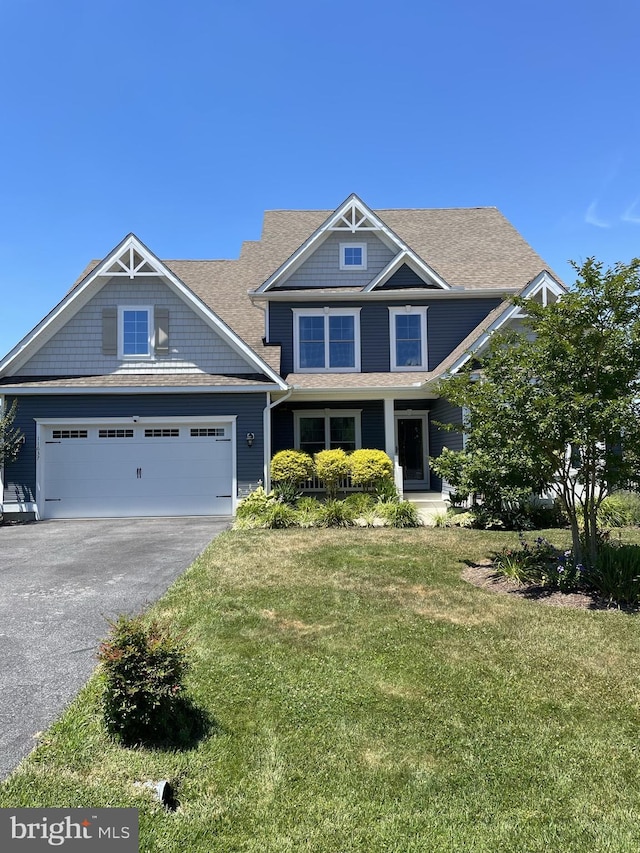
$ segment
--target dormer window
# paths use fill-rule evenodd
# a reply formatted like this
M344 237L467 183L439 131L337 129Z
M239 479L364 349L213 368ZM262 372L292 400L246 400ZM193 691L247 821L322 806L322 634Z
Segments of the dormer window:
M350 243L340 243L340 270L367 270L367 243Z

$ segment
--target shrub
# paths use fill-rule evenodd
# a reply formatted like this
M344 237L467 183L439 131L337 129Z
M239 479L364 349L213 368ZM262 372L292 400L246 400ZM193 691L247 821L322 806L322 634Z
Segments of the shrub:
M614 528L628 526L640 526L640 495L636 493L620 491L612 494L604 499L598 510L597 516L598 526L602 528Z
M127 617L123 615L111 624L109 637L101 643L98 653L104 675L103 715L108 730L113 736L127 745L175 740L177 723L183 712L183 680L188 668L185 645L182 640L171 635L154 620L147 624L142 616Z
M422 521L415 505L407 501L397 501L395 502L386 502L379 505L378 510L389 526L396 528L413 528L422 526Z
M272 482L277 483L289 482L297 486L312 476L313 470L313 460L307 453L295 450L286 450L276 453L272 458L270 467Z
M349 462L347 454L343 449L338 448L336 449L324 450L315 454L314 459L316 475L324 482L327 494L329 498L335 498L340 481L348 475L349 471Z
M640 602L640 545L632 544L602 543L599 548L595 567L584 570L584 578L589 587L602 597L619 606L637 607Z
M352 484L361 485L366 488L373 489L384 480L393 482L393 462L384 451L372 449L360 449L352 452L349 457L349 462Z
M317 526L322 527L347 527L353 525L355 517L353 510L343 501L330 499L320 504L317 520Z

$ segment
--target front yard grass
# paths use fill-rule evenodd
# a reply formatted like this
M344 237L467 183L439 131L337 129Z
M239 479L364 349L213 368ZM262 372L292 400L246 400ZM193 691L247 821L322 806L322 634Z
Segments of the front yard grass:
M479 561L518 539L514 534L468 530L350 530L232 531L218 538L153 609L187 634L193 650L192 697L215 718L209 735L188 750L125 749L107 739L100 718L98 681L94 678L58 722L43 737L38 748L0 788L0 806L132 806L140 808L141 850L264 853L424 853L428 851L527 851L634 851L640 849L640 769L638 765L640 708L640 615L554 608L491 593L466 584L459 576L465 561ZM133 782L171 779L180 805L175 812L166 811ZM566 532L544 531L553 544L565 545Z

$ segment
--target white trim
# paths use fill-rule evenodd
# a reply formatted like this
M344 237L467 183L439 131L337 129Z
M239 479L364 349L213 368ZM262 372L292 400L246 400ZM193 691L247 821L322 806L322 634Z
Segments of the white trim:
M425 288L418 293L415 288L405 289L362 291L347 290L343 293L335 289L329 294L321 288L308 288L300 290L294 288L264 293L248 292L250 299L256 306L260 307L260 303L275 302L313 302L317 303L319 299L331 299L332 303L344 301L352 302L358 300L363 302L378 301L400 301L409 299L431 301L458 299L477 299L496 298L503 299L521 293L521 288L487 288L471 290L457 289L452 287L448 290Z
M367 242L341 242L339 245L339 269L343 271L356 270L367 270ZM345 250L349 248L360 249L361 251L361 264L347 264L345 260Z
M360 372L361 366L360 317L361 308L357 307L333 308L326 307L304 309L292 308L293 320L294 373L347 373ZM354 367L333 367L329 365L330 357L329 319L333 316L351 316L354 320ZM300 363L300 344L299 323L300 317L324 317L324 367L301 368Z
M422 370L428 371L428 348L427 325L427 313L428 307L422 306L405 305L401 307L389 307L390 343L390 370L393 372L414 372ZM405 315L418 315L420 319L421 349L421 362L417 365L398 365L396 362L397 353L396 324L396 317Z
M451 291L452 287L415 253L410 248L406 248L397 254L387 265L363 290L363 292L370 292L383 286L401 266L405 264L411 268L418 276L424 280L425 278L442 290Z
M151 359L154 354L155 336L155 323L153 306L123 305L118 305L117 322L117 357L121 360ZM146 312L147 316L147 353L124 354L124 313L131 311Z
M467 351L459 357L444 375L457 373L467 361L484 348L491 336L510 320L516 317L525 317L518 305L506 304L503 312L479 336L474 343L470 345ZM517 295L523 298L529 298L543 288L552 293L558 298L567 293L567 289L560 285L545 269L528 283Z
M133 423L142 425L163 424L177 424L208 423L212 422L233 424L237 421L238 415L228 415L216 416L212 415L196 416L141 416L134 415L127 417L86 417L64 418L34 418L35 423L44 426L67 425L91 426L102 425L112 426L119 425L127 426Z
M294 420L294 447L300 450L300 419L305 418L324 418L325 445L325 449L330 449L330 419L333 417L353 417L355 421L355 443L356 449L362 448L361 429L361 419L362 409L355 409L325 408L314 410L293 410Z
M315 401L321 398L323 402L366 400L382 400L388 397L405 399L430 400L439 400L440 395L426 391L425 383L420 382L405 386L382 386L364 388L359 387L339 389L333 388L294 388L294 401Z
M91 272L30 332L13 348L0 364L0 375L11 376L79 310L99 291L105 282L112 278L114 274L107 272L127 248L140 254L158 273L142 273L133 271L134 275L158 275L191 307L194 312L219 334L230 347L259 372L268 376L284 391L287 387L279 375L265 362L256 353L133 234L129 234L118 246L114 248L98 266ZM131 272L123 269L123 275L131 276Z
M429 410L419 409L406 409L394 411L394 432L396 448L396 454L399 459L399 450L397 434L397 430L398 420L416 419L421 421L423 425L423 468L425 475L422 481L408 480L405 475L405 470L403 467L403 488L405 483L414 484L414 488L429 490L430 486L429 444Z
M385 451L390 458L397 459L397 444L395 434L395 417L394 406L395 398L391 397L386 397L383 402L384 411L385 445Z
M165 417L159 416L141 417L133 414L129 417L114 417L34 418L36 429L36 501L34 505L37 519L47 517L39 508L44 506L43 496L45 484L44 477L45 465L44 454L41 450L42 432L44 428L60 425L89 426L103 425L114 426L128 426L133 423L137 425L168 424L181 424L188 425L192 423L206 424L211 423L218 423L229 424L230 428L232 473L231 492L231 508L234 515L236 511L238 499L237 494L238 489L237 470L237 431L236 427L237 415L228 415L214 416L210 415L198 416L171 416Z

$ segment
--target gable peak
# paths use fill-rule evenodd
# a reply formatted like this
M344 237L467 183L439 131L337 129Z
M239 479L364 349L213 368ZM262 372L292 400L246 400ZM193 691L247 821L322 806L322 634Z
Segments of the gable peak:
M357 196L352 195L335 213L328 225L327 230L334 231L355 233L359 231L369 231L380 230L380 226L372 212Z
M162 275L164 271L153 254L131 233L111 255L100 275L127 277L131 279L137 276L153 276Z

